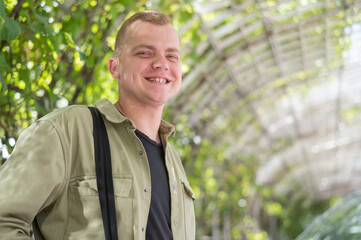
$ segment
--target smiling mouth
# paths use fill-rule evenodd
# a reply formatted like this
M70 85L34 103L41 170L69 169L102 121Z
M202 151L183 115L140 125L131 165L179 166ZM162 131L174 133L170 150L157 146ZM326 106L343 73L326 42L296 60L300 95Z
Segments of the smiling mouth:
M164 78L145 78L146 80L152 82L163 83L164 84L169 83L169 80L168 80Z

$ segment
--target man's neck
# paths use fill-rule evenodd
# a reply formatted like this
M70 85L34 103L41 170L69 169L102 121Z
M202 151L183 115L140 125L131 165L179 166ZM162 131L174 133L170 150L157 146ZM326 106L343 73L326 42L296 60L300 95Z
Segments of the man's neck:
M133 121L137 129L147 135L151 139L159 143L160 143L160 138L158 132L161 121L162 112L163 110L163 106L155 107L145 106L141 106L133 104L123 104L118 100L114 105L117 109L120 112L126 117Z

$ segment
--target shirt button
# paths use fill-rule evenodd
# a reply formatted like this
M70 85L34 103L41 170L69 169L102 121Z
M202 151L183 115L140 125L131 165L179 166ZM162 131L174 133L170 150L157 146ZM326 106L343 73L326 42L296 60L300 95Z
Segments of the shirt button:
M144 192L148 192L148 189L146 188L144 188Z
M142 227L142 232L144 232L144 227Z
M178 221L176 220L174 220L174 224L177 225L178 225Z
M139 155L143 155L143 151L139 151Z
M172 185L173 190L174 189L176 188L174 182Z

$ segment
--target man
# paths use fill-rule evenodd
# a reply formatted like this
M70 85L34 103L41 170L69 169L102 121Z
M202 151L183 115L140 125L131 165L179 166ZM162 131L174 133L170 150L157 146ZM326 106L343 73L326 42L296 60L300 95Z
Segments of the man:
M194 194L188 182L180 160L173 147L167 142L167 138L175 131L173 126L161 120L164 104L179 91L181 83L181 72L178 37L169 17L153 11L146 11L135 14L124 23L117 35L114 57L109 60L108 67L112 76L118 80L119 100L113 105L107 99L103 99L95 105L102 114L108 134L111 152L118 235L118 239L195 239L195 222L193 204ZM12 154L0 171L0 239L30 239L30 226L32 223L35 239L105 239L97 188L94 157L92 117L86 106L71 106L59 109L35 122L21 135Z

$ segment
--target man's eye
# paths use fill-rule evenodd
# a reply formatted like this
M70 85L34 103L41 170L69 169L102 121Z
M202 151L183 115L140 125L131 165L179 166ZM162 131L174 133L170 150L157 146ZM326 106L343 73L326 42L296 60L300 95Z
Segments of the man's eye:
M138 52L137 55L142 56L149 56L152 54L150 52L142 51L143 52Z
M174 55L168 55L168 58L178 60L178 56Z

